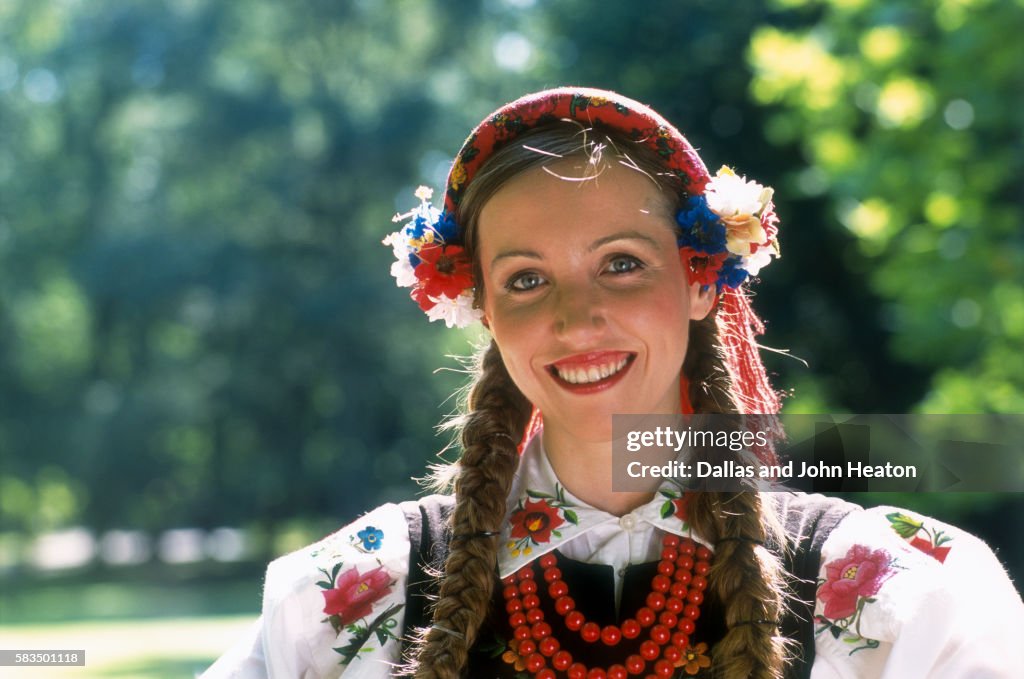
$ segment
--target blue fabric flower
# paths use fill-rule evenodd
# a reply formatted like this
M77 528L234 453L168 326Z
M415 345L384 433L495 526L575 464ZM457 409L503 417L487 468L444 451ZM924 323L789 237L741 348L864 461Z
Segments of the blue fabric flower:
M724 251L726 247L726 228L718 216L710 209L704 196L694 196L688 200L686 206L677 213L676 220L682 230L678 240L679 247L691 247L694 251L706 254L717 254Z
M411 238L419 240L423 238L425 233L428 228L432 227L431 222L418 211L408 231Z
M370 551L380 550L384 534L382 530L372 526L368 526L357 533L357 537L361 540L363 549Z
M748 271L742 268L742 258L736 256L729 257L723 262L718 275L717 283L719 290L724 286L734 289L738 288L746 279L749 275Z
M434 226L436 232L445 243L454 244L458 242L458 227L452 214L445 210L443 210Z

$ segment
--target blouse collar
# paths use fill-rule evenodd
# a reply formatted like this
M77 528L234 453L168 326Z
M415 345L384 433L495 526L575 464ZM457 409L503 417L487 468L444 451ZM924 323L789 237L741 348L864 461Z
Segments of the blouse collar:
M613 531L631 529L643 522L655 528L684 537L690 537L713 550L712 546L692 531L686 519L686 497L671 483L664 483L652 500L621 517L609 513L586 504L563 487L551 466L538 433L524 449L508 500L506 518L502 528L498 559L499 575L504 578L533 560L596 529Z

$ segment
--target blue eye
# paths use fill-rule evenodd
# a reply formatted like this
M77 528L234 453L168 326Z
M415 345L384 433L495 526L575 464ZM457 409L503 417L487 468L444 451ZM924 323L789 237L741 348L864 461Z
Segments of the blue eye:
M513 291L524 292L533 290L543 284L544 280L540 275L534 272L526 272L513 276L505 285L506 289Z
M635 270L643 268L643 264L639 260L634 257L626 255L620 255L612 258L609 262L607 269L610 273L617 274L622 274L629 273Z

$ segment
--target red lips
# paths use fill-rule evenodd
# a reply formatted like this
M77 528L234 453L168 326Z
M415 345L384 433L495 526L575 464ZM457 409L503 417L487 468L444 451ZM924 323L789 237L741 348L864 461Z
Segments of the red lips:
M621 351L595 351L576 355L561 359L549 365L549 371L556 382L567 391L578 394L587 394L602 391L609 388L622 379L631 367L635 353ZM602 369L616 371L606 377L594 379L593 369L598 371ZM575 381L569 381L575 378L580 378Z

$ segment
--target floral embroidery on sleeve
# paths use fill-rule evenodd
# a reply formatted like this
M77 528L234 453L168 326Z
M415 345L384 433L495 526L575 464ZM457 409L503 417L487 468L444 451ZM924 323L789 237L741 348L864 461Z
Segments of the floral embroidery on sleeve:
M358 532L352 541L359 550L367 553L381 549L382 542L384 535L383 531L373 526L367 526L366 528Z
M946 543L952 542L954 538L937 529L929 530L922 521L902 512L893 512L886 515L892 529L912 546L943 563L951 549ZM923 533L924 537L920 537L919 533Z
M328 616L322 621L329 623L337 635L344 629L350 636L347 644L332 649L343 657L339 664L346 665L359 654L373 651L366 644L373 635L381 647L390 640L398 640L394 630L398 627L397 614L404 608L404 604L391 604L368 622L375 606L392 593L396 580L383 564L361 573L358 566L353 566L343 571L344 561L339 561L329 570L318 568L325 578L315 583L321 588L324 599L323 613ZM373 526L368 526L349 537L349 543L361 552L368 553L380 549L384 535L383 531Z
M565 524L578 525L578 518L575 512L571 509L572 505L566 502L563 490L559 484L555 484L555 495L529 490L525 491L529 499L525 503L521 500L518 507L511 515L509 520L511 525L510 540L507 545L513 557L531 554L533 545L539 545L550 541L552 536L560 538L561 534L558 529Z
M823 613L814 617L821 625L816 631L816 636L827 630L837 639L845 632L844 642L856 645L849 654L865 648L876 648L881 644L878 640L866 638L860 632L860 622L865 606L876 601L873 597L881 587L896 571L894 560L884 549L870 550L867 546L853 545L845 556L825 564L825 578L818 580L817 598L823 605Z

